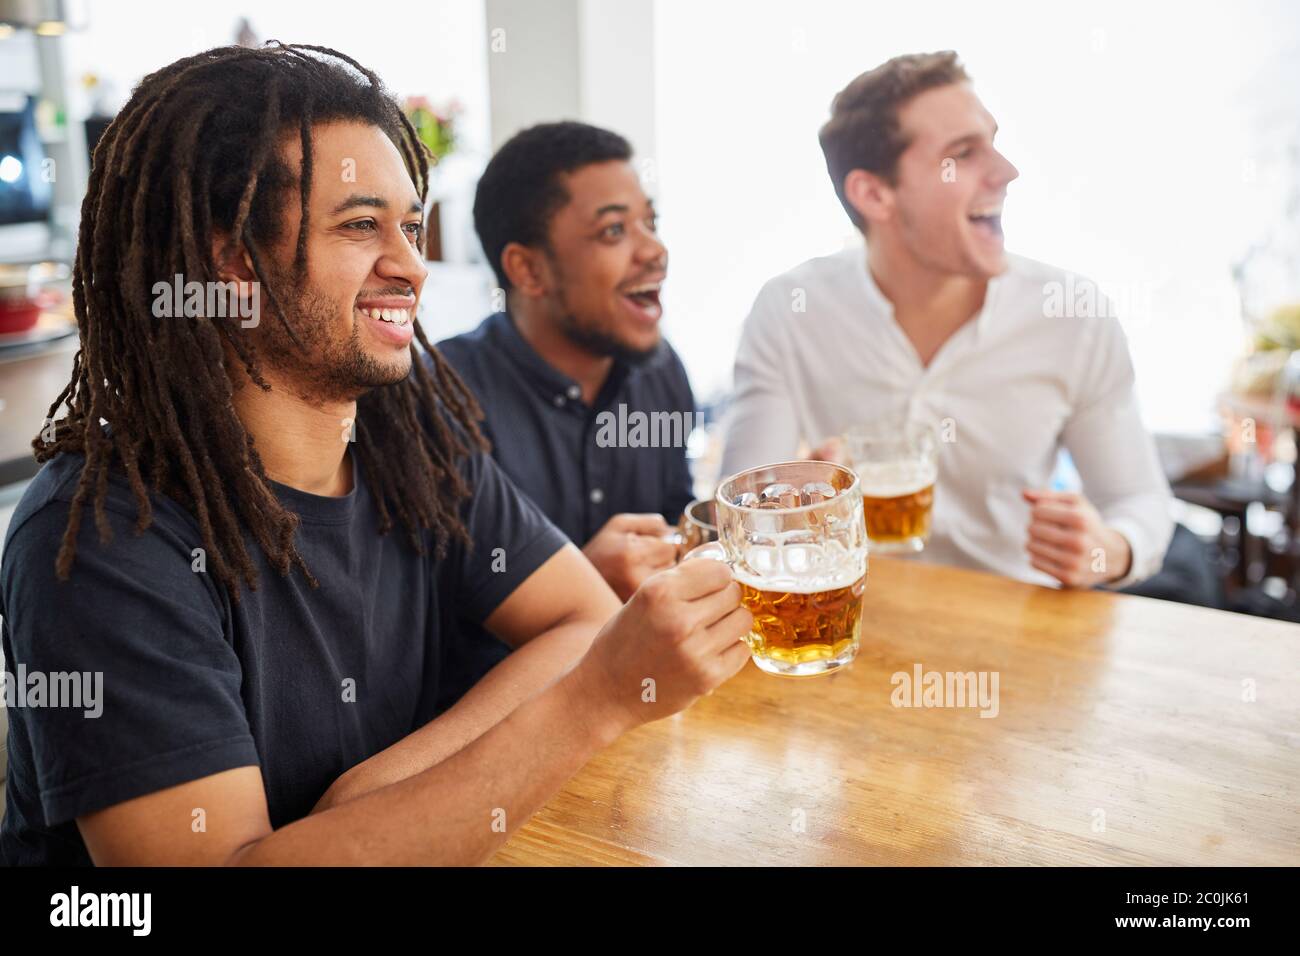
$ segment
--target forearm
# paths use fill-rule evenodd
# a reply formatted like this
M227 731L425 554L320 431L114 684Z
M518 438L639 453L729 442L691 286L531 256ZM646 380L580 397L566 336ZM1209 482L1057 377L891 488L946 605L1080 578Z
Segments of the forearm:
M447 759L410 777L291 823L237 852L230 862L239 865L470 865L483 863L595 753L613 741L628 725L625 718L595 708L580 670L571 670L541 693L532 696L494 726Z
M448 711L392 746L350 769L334 782L311 812L318 813L415 775L442 762L506 718L518 706L565 674L583 657L600 625L590 621L581 620L554 628L516 650L494 668Z

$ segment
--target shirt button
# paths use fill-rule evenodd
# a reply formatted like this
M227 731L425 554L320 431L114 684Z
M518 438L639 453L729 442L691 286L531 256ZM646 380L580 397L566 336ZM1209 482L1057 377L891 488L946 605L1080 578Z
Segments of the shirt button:
M553 400L553 404L557 407L563 407L565 403L565 399L564 395L556 395Z
M594 504L600 504L604 498L603 490L599 488L593 488L589 494L590 501Z
M581 397L581 391L580 387L576 385L572 385L567 390L567 394L569 398L576 401Z

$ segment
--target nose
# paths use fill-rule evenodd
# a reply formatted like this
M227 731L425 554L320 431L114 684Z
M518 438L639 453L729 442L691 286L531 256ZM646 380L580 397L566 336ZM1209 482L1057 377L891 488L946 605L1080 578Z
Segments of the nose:
M404 227L399 225L385 243L380 258L375 266L375 274L388 281L410 285L418 294L428 274L421 251L416 244L411 242Z
M639 228L642 239L638 244L637 251L638 260L647 263L651 262L662 261L666 269L667 254L666 246L655 231L648 225L642 223Z
M998 180L1001 185L1006 185L1018 178L1020 174L1018 169L1001 153L997 151L997 157L999 161L998 175Z

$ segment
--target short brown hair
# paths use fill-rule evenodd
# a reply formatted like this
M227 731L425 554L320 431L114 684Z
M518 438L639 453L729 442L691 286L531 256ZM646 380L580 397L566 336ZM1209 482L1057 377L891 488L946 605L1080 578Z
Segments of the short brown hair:
M898 111L908 100L929 89L970 80L954 51L942 52L900 55L853 79L832 101L830 118L820 129L819 138L836 194L855 226L865 232L866 224L845 197L844 180L850 171L859 168L876 174L893 184L898 158L909 144L898 125Z

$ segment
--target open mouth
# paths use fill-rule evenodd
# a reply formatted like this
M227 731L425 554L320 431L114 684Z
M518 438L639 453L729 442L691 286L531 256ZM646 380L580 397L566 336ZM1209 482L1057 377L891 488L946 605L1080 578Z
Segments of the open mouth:
M411 317L411 309L386 309L372 308L360 310L370 315L374 319L398 326L410 325Z
M385 307L378 304L356 305L356 311L372 327L382 340L399 347L407 346L414 335L414 327L415 311L413 306L399 304L395 302Z
M1003 237L1002 222L1002 208L979 209L969 215L968 219L978 232L988 238L1001 241Z
M622 295L624 299L641 318L646 321L657 321L662 315L662 306L660 300L661 282L655 282L636 286L624 291Z

